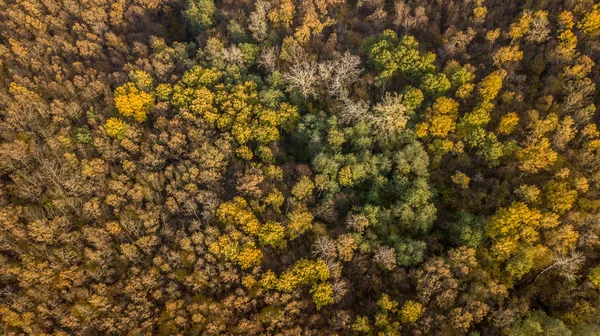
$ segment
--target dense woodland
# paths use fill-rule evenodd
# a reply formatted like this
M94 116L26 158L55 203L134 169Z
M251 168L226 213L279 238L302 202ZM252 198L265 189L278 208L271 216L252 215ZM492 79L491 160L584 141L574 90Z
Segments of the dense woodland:
M600 335L600 120L596 105L600 104L600 3L587 0L0 0L0 334L5 335L544 335L567 336Z

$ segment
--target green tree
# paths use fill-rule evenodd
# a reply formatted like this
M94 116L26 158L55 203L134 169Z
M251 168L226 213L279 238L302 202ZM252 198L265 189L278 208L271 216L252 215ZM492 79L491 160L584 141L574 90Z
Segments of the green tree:
M213 0L186 0L186 7L183 13L192 33L196 34L205 29L213 25L213 16L216 9L215 4Z

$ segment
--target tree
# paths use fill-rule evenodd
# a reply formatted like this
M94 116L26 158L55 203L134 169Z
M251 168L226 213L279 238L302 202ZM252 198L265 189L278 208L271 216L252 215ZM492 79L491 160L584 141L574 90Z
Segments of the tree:
M563 335L568 336L572 335L572 331L566 327L564 323L561 320L548 316L545 312L538 310L531 312L524 320L519 319L513 324L509 330L509 336L525 335L527 336L532 335Z
M428 111L425 115L426 122L421 125L422 131L427 130L427 133L436 137L446 137L451 132L455 130L456 124L456 119L458 116L458 110L459 104L451 98L439 97Z
M541 227L542 214L537 210L531 209L523 203L519 202L515 202L507 208L500 208L497 212L487 223L485 227L485 231L492 243L491 248L491 252L494 258L500 261L506 260L524 246L530 246L538 241L539 235L537 229Z
M390 30L385 30L380 37L371 37L364 40L362 46L369 57L369 60L381 71L376 79L376 85L380 85L391 78L397 73L409 75L417 75L433 71L435 68L433 64L435 57L432 53L421 56L417 48L419 44L413 36L403 36L400 40L394 31ZM437 91L444 88L447 82L435 76L430 79L432 91Z
M409 300L404 303L400 312L402 322L408 324L416 322L423 314L424 310L423 306L419 303L411 300Z
M582 31L587 34L594 36L600 31L600 7L597 3L590 12L586 13L582 20L578 22L577 27Z
M285 234L284 233L285 229L280 223L272 221L267 221L261 228L258 237L261 246L269 245L273 247L280 248L285 248L286 246Z
M145 121L147 117L147 113L151 111L154 105L154 98L152 94L142 91L136 87L134 83L130 82L117 88L114 94L114 101L117 109L124 117L133 117L136 121L141 122Z
M302 234L312 228L313 215L309 212L298 209L288 213L287 217L288 221L287 223L286 230L288 237L292 240L296 239Z
M310 291L313 296L313 302L315 303L317 310L320 310L323 306L328 305L334 303L333 293L333 289L330 283L325 282L325 283L316 284L312 287Z
M522 171L530 173L535 173L542 169L544 169L555 162L558 155L551 149L549 140L545 137L538 140L534 141L524 148L516 152L516 156L519 160L519 167Z
M478 93L482 99L482 100L487 102L495 99L499 92L502 87L502 83L507 74L505 70L497 70L484 78L478 85Z
M502 117L498 126L497 131L498 134L510 134L518 124L519 120L519 119L518 115L514 112L510 112Z
M108 136L121 140L124 136L127 130L128 126L125 122L117 118L110 118L106 121L105 128L106 132Z
M251 13L249 18L250 22L248 28L251 32L253 37L258 41L262 41L266 39L268 34L268 27L267 14L270 8L270 3L263 1L256 1L255 4L255 10Z
M192 33L197 34L201 31L213 25L213 15L216 9L215 4L213 0L186 0L186 8L183 12L185 19L186 19Z

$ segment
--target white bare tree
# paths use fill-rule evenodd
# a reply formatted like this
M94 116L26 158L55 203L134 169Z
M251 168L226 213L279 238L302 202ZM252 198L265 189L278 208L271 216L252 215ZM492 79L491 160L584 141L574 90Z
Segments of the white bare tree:
M250 14L249 19L250 22L248 27L254 38L258 41L262 41L266 39L268 35L268 27L267 14L270 8L270 3L262 0L258 0L255 4L255 10Z
M309 57L305 57L301 59L294 57L292 64L288 70L288 71L283 74L283 78L288 85L288 90L296 88L305 98L313 95L316 93L317 85L321 79L318 72L319 68L316 62L315 62Z
M402 131L405 127L411 112L407 107L402 104L402 95L386 93L382 101L370 108L367 102L361 101L355 102L348 98L344 99L344 103L339 113L340 121L347 124L355 124L361 122L365 122L375 131L385 135L390 135L396 132Z
M336 244L335 240L325 236L320 237L314 242L312 247L314 256L320 257L326 260L336 257Z
M551 264L542 270L538 275L536 279L543 275L545 273L553 269L557 270L559 276L563 277L568 280L574 280L576 277L578 271L585 260L583 253L576 251L572 251L569 255L565 255L559 254L554 256Z

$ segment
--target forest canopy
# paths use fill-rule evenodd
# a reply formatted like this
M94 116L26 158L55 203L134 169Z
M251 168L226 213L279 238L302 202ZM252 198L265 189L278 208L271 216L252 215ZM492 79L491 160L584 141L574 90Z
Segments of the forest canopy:
M479 0L0 0L0 333L6 335L440 335L577 336L600 335L600 123L596 105L600 103L600 3L592 0L520 1Z

